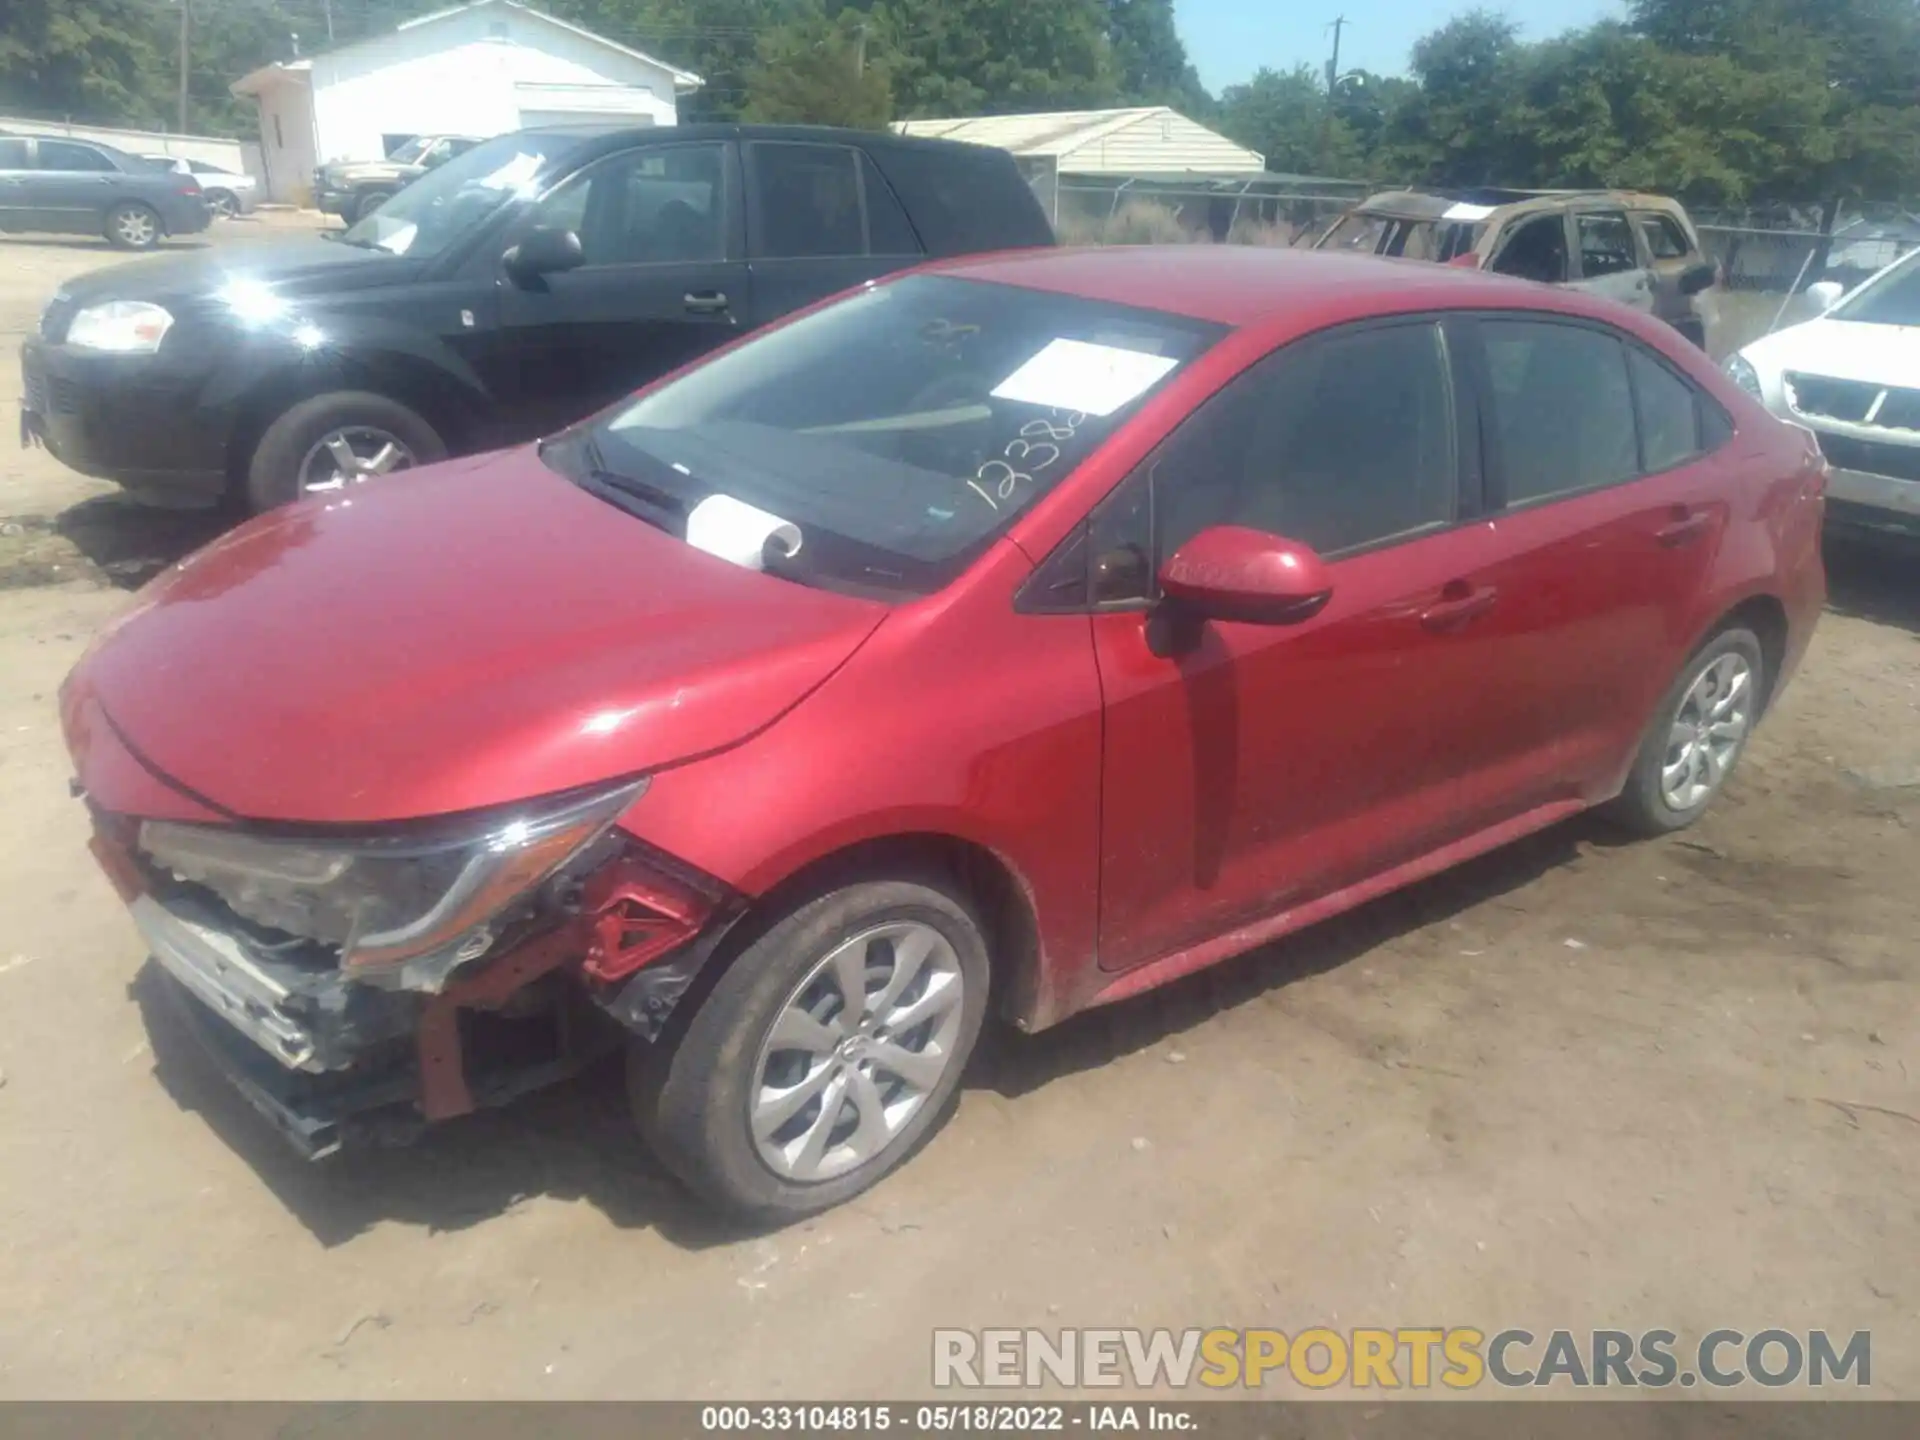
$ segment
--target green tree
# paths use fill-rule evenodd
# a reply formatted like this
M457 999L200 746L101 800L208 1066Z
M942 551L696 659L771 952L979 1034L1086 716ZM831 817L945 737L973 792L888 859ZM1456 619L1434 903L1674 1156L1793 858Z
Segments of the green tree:
M1318 71L1303 63L1286 72L1261 68L1248 83L1228 87L1222 94L1217 119L1223 134L1263 154L1268 169L1285 173L1344 176L1365 174L1365 153L1347 120L1329 112L1329 100Z
M1214 101L1200 81L1177 30L1172 0L1106 0L1107 31L1122 96L1130 104L1167 104L1190 116L1205 117L1213 111Z
M162 124L170 113L167 54L160 46L154 8L137 0L8 0L0 9L0 94L8 105L42 116L153 125Z
M917 0L893 13L898 59L894 76L896 100L902 113L913 117L1006 113L1113 105L1122 98L1121 78L1107 31L1107 12L1103 0Z
M756 122L829 124L864 129L884 129L893 116L890 71L871 20L859 11L844 10L833 20L820 11L769 32L758 44L758 64L748 73L744 118Z

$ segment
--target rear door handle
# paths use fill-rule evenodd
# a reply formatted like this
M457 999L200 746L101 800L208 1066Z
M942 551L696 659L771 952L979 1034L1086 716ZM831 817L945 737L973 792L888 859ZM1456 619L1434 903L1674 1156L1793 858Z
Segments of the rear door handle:
M1430 630L1443 631L1459 628L1490 610L1497 601L1498 592L1494 586L1473 586L1464 581L1455 580L1444 587L1438 600L1421 612L1420 618L1423 625Z
M1663 547L1674 548L1689 544L1701 537L1711 525L1711 515L1705 511L1690 511L1683 507L1676 507L1675 518L1655 532L1657 540Z
M683 303L686 310L692 313L716 313L728 309L728 298L723 292L713 291L689 292L683 296Z

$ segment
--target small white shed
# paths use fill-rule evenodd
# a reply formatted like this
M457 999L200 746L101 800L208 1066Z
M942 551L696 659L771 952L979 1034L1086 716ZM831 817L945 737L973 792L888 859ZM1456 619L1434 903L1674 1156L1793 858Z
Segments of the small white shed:
M646 125L676 124L678 96L700 87L700 77L513 0L478 0L402 23L396 30L317 55L262 67L232 84L233 93L256 98L269 194L274 200L305 203L315 167L334 160L379 160L406 137L442 134L485 137L531 126L591 121Z

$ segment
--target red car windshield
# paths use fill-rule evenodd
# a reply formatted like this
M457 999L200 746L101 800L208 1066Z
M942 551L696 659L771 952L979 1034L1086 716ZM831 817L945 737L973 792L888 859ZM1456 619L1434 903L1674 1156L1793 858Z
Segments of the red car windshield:
M1226 332L1223 326L1081 298L940 276L916 276L873 288L720 356L591 427L591 468L603 488L624 478L645 503L639 512L682 534L687 510L710 495L723 494L797 525L806 538L792 578L880 593L930 593L954 577L1036 499L1069 474L1155 390ZM556 467L582 475L578 446L554 445Z

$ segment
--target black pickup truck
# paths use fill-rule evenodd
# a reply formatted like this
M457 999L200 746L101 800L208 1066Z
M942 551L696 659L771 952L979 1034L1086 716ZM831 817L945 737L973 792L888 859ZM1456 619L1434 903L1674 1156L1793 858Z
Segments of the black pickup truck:
M657 129L550 128L499 136L434 169L338 236L269 247L159 257L80 276L55 295L23 349L22 441L45 444L63 462L161 505L205 505L231 497L259 509L456 453L495 448L552 432L742 333L847 287L935 256L1053 244L1048 221L1006 152L946 142L807 127L695 126Z

